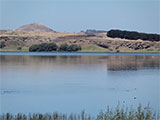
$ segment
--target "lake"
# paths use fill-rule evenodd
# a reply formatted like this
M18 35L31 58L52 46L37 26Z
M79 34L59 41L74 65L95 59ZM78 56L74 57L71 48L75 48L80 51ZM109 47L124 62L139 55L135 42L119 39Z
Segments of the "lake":
M141 103L144 107L149 103L153 111L157 111L160 110L160 54L127 53L31 53L5 52L1 52L0 55L0 114L8 112L13 113L32 113L36 112L45 113L52 113L56 111L66 113L80 113L83 109L87 113L92 115L97 114L102 110L106 111L107 105L114 108L119 102L121 106L126 106L135 108Z

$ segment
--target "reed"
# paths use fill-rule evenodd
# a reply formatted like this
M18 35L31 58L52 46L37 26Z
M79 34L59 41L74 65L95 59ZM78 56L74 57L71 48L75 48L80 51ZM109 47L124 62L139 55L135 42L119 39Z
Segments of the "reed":
M61 113L54 112L53 114L46 113L46 114L35 113L31 114L23 114L19 113L15 115L8 113L0 115L0 120L159 120L160 118L159 114L157 113L153 113L149 105L145 107L142 107L142 105L140 105L136 108L138 109L128 109L128 107L120 107L120 105L117 105L115 109L111 109L108 107L107 106L107 110L104 112L101 111L96 117L93 117L85 113L85 111L82 111L81 114L75 114L71 113L70 115Z

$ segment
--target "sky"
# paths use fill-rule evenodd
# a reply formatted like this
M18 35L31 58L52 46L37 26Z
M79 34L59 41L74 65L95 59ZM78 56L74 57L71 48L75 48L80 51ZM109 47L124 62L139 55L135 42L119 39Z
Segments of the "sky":
M43 24L51 28L56 31L61 32L79 32L82 30L90 29L105 30L107 31L111 29L119 29L123 30L136 31L150 33L160 33L160 0L0 0L0 29L9 29L13 30L21 26L26 24L37 23Z

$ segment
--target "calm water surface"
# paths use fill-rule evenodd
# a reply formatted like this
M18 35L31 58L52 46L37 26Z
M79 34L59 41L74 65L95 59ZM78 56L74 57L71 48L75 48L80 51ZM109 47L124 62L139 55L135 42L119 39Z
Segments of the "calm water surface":
M112 54L84 53L86 54L80 53L43 53L1 53L0 56L0 113L4 113L9 112L14 113L21 112L26 113L39 112L44 113L48 112L51 113L56 111L66 113L72 113L70 112L79 113L85 109L86 112L92 115L97 114L101 110L106 110L107 106L113 107L117 105L118 102L122 105L135 107L140 103L145 106L149 103L153 111L157 111L160 107L160 54L116 54L110 53ZM133 98L136 96L136 99Z

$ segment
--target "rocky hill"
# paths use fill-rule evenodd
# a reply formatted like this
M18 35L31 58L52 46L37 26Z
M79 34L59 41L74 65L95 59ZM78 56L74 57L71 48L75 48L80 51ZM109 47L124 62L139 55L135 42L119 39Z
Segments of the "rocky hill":
M33 24L24 25L17 29L15 30L18 31L23 31L32 32L30 31L35 32L56 32L50 28L46 27L45 25L33 23Z

